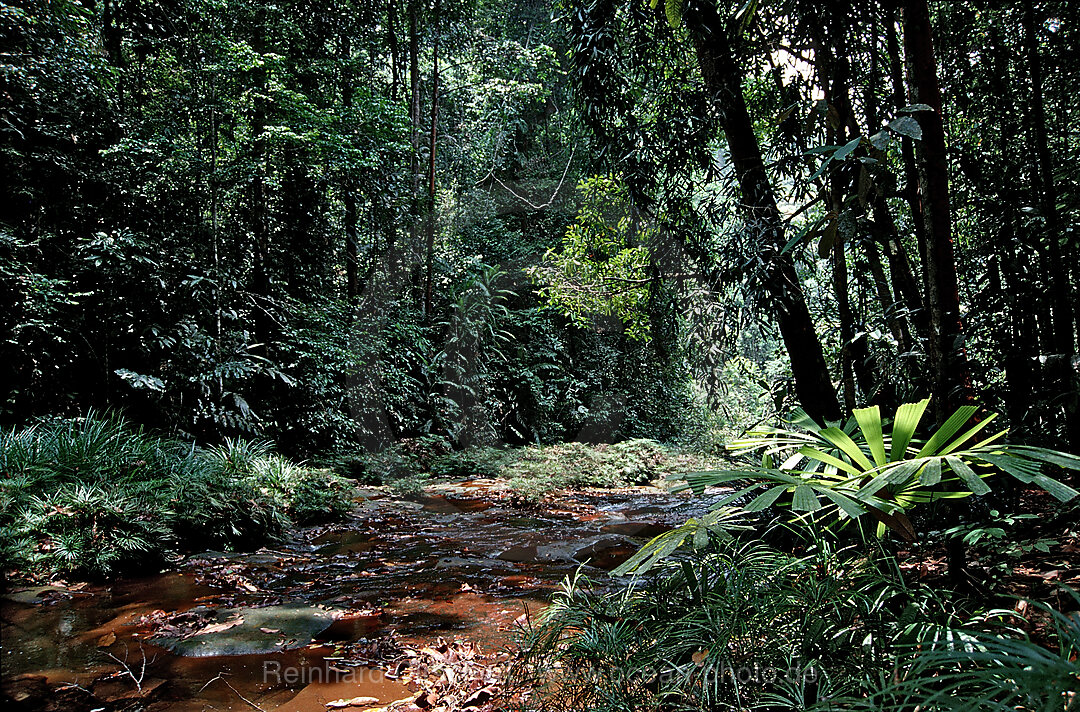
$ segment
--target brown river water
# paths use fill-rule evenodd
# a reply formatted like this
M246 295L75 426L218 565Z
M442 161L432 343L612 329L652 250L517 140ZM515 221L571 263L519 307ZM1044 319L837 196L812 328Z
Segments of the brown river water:
M488 653L513 645L519 627L537 614L564 578L578 570L601 585L615 585L607 572L626 559L643 541L706 510L709 501L644 487L613 491L570 493L537 507L522 507L493 482L473 481L434 487L414 500L395 499L375 490L364 492L353 515L341 524L297 530L289 541L251 553L206 552L187 556L166 571L99 584L9 590L0 603L0 668L7 693L27 709L45 709L41 693L65 684L73 701L80 695L121 707L124 700L152 700L152 710L326 710L328 701L361 696L378 706L410 696L410 689L383 668L387 650L436 645L436 641L469 640ZM61 702L50 692L54 709L78 709L77 701Z

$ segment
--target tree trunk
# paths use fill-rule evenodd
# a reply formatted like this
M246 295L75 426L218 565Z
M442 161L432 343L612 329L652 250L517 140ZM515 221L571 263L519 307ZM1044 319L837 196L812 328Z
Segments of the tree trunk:
M387 21L386 25L388 46L390 51L391 67L391 83L389 94L391 100L396 100L401 83L400 54L396 28L396 19L397 12L394 0L387 0Z
M955 408L970 401L970 383L960 315L958 287L951 229L951 215L942 102L933 47L928 0L903 0L904 43L911 104L924 104L932 108L917 113L923 136L918 145L918 183L927 242L925 267L931 330L928 347L933 388L935 418L941 424ZM948 543L948 570L955 585L966 584L966 550L961 537L952 537ZM966 500L956 500L948 509L946 524L959 524L967 508Z
M410 95L410 137L411 149L410 166L411 188L408 252L414 258L419 245L419 207L421 183L420 163L421 123L421 92L419 70L419 0L409 0L408 10L409 18L409 36L408 40Z
M107 60L114 67L123 68L126 64L122 49L123 41L123 33L118 16L119 12L117 0L103 0L102 9L102 43Z
M772 302L785 346L790 358L798 398L805 411L818 421L839 419L841 411L814 325L806 305L799 277L790 255L782 251L785 245L783 224L742 91L743 73L732 53L724 24L713 8L700 4L692 4L685 15L705 84L715 102L727 140L731 159L741 190L742 206L748 225L760 231L761 249L760 254L766 267L765 287Z
M912 335L925 339L929 330L927 317L918 281L898 232L885 189L872 190L870 211L873 218L874 236L883 246L888 258L893 293L886 296L894 306L891 312L890 327L898 341L901 353L912 353L918 345ZM877 96L879 56L876 42L870 42L871 81L866 90L864 105L867 133L872 135L882 128ZM893 74L893 91L894 101L899 88L899 101L903 102L903 81L894 18L891 11L886 18L888 49L898 54L889 58L889 65L884 69ZM916 195L910 206L913 212L917 235L917 244L923 244L921 222L921 209ZM880 258L874 245L868 245L866 252L871 269L881 269ZM871 37L878 37L878 23L877 7L871 11L872 21ZM920 379L914 369L908 368L909 375L914 383ZM884 160L884 153L871 149L871 156ZM917 182L917 177L908 179L913 193ZM881 281L882 286L888 291L887 282ZM906 145L909 150L913 150L909 141ZM884 295L878 287L879 298ZM909 356L907 364L913 363Z
M904 39L910 95L913 104L924 104L932 108L917 113L923 135L917 150L919 174L918 183L927 240L926 270L931 330L929 349L937 420L941 423L956 406L970 401L970 382L961 321L957 277L952 236L948 173L941 94L938 82L927 0L906 0L903 4Z
M1025 250L1017 242L1014 227L1015 218L1010 214L1006 218L1002 231L1000 244L1006 246L1003 281L1010 297L1006 312L1011 316L1007 321L1010 326L1008 337L1003 343L1007 388L1006 411L1013 429L1023 432L1032 397L1039 390L1040 374L1040 364L1038 360L1038 339L1031 296L1024 262L1026 257Z
M428 179L427 223L425 259L424 308L425 322L430 322L432 309L434 248L436 227L436 157L439 99L439 27L441 5L439 0L435 0L433 22L434 27L432 81Z
M252 294L254 301L254 340L261 345L258 354L266 356L266 344L270 339L271 323L267 313L269 290L268 264L269 258L269 233L268 202L266 181L269 159L267 153L266 139L264 135L267 117L266 99L267 69L261 66L254 70L254 82L257 90L254 102L251 131L253 138L253 176L251 186L251 220L253 255ZM265 8L258 5L252 46L259 58L266 54L266 29Z
M894 293L908 310L916 333L921 339L929 340L929 323L928 312L913 268L907 251L903 245L894 220L883 198L875 202L873 210L875 224L880 230L880 239L888 262L890 275Z
M351 167L346 166L342 189L344 208L344 224L346 255L346 299L351 303L355 301L359 294L358 239L357 222L356 187ZM340 48L342 65L341 74L341 95L343 112L347 117L351 114L353 103L353 75L351 68L352 57L350 35L346 32L341 35Z
M892 293L877 247L873 241L867 240L863 242L864 252L884 318L897 344L897 348L901 354L909 352L913 349L912 339L905 320L896 314L898 307Z
M1076 392L1070 361L1075 352L1068 266L1062 255L1060 218L1057 205L1058 199L1054 176L1054 166L1049 147L1044 103L1042 66L1032 0L1025 0L1023 7L1023 20L1025 44L1031 83L1030 117L1034 131L1037 165L1033 172L1038 199L1044 221L1049 262L1047 274L1050 281L1048 300L1050 304L1053 352L1066 358L1055 360L1056 365L1048 368L1052 381L1051 389L1064 398L1067 437L1072 450L1080 450L1080 418L1077 413Z
M856 384L867 399L874 392L876 377L872 370L865 336L857 336L855 313L851 305L846 242L855 236L855 206L851 200L853 177L848 165L835 167L828 177L830 207L836 220L837 234L832 250L833 285L841 336L840 361L845 413L849 415L858 403ZM838 120L836 125L828 128L829 143L833 145L843 145L861 133L853 108L850 93L850 65L847 54L847 34L858 27L847 2L827 6L827 13L821 16L807 15L808 22L817 24L817 35L821 40L814 43L817 72L829 107L835 109Z
M927 278L927 240L921 193L919 191L919 173L916 161L914 143L913 139L903 136L900 141L901 145L901 157L905 181L903 191L903 195L909 205L920 262L922 282L922 292L929 293ZM909 103L906 99L902 56L897 35L895 17L889 17L886 26L887 53L890 60L890 73L893 90L894 111L898 112ZM927 332L929 331L929 315L926 315Z

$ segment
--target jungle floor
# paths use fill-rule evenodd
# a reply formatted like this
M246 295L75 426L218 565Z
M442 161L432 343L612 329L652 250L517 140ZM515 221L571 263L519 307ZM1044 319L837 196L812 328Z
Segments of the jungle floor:
M512 705L502 681L517 636L565 578L579 569L605 585L606 572L625 560L641 542L706 510L715 497L691 497L652 487L564 493L540 506L525 505L499 481L476 480L429 487L421 498L399 499L375 489L361 491L353 515L344 523L295 531L291 541L251 553L205 552L183 558L163 573L96 584L60 582L8 591L1 602L3 695L25 710L269 710L316 712L335 709L399 712L504 709ZM1075 526L1056 522L1045 547L1013 551L1005 578L994 583L994 590L1053 603L1064 585L1080 589L1080 534ZM905 578L944 578L944 550L913 547L899 555ZM972 571L977 580L990 581L1004 556L972 552ZM1044 512L1049 503L1033 493L1023 493L1022 509ZM1033 542L1044 519L1032 519Z
M623 562L643 541L706 510L710 500L677 495L652 487L570 493L542 506L527 506L499 482L479 480L429 487L421 498L399 499L377 489L360 491L354 513L345 523L298 530L288 542L251 553L205 552L183 558L163 573L96 584L59 582L8 591L1 604L3 693L26 709L87 710L94 709L324 711L328 709L493 709L505 703L501 676L516 636L566 576L578 570L599 575Z

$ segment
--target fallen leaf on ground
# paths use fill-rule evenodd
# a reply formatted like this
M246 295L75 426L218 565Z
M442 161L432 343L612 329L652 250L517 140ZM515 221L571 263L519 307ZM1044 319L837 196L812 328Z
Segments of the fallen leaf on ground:
M367 696L359 696L352 698L334 700L326 703L326 707L331 708L337 708L356 707L375 704L379 702L378 698Z
M198 630L191 634L191 637L217 633L230 629L243 623L243 618L236 618L224 622L212 624Z
M432 692L423 692L413 701L415 705L421 708L426 709L434 707L438 700L437 696Z
M117 638L115 633L109 633L100 637L97 643L97 647L103 648L108 647L115 643Z
M461 706L464 708L481 706L487 702L496 694L497 690L495 687L489 686L476 691L462 702Z

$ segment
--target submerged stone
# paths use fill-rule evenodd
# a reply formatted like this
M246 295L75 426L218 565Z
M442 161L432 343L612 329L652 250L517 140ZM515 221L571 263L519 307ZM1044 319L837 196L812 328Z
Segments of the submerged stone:
M204 628L183 637L166 637L155 639L156 643L179 655L188 657L227 656L270 653L302 647L311 643L316 635L325 630L342 614L339 610L304 604L288 604L259 608L220 609Z

